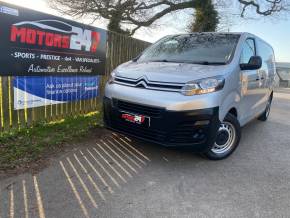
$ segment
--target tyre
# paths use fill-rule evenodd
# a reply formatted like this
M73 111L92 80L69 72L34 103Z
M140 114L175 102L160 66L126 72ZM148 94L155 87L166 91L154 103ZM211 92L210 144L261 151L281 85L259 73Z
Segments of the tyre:
M211 149L205 153L204 154L205 157L211 160L221 160L226 158L232 154L238 146L240 141L241 135L241 128L239 123L237 119L234 115L230 114L228 114L225 118L225 119L220 125L216 138L216 140Z
M272 97L273 99L272 95L271 95L268 100L265 111L258 117L258 120L263 121L267 121L268 118L270 113L272 102Z

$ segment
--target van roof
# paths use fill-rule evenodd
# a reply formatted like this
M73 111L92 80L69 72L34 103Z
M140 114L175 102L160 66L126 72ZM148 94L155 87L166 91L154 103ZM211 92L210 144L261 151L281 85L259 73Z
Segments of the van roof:
M194 35L203 34L201 35L209 34L216 35L214 34L219 35L238 35L246 37L252 37L256 38L260 40L272 48L272 46L267 42L261 38L254 34L247 32L193 32L191 33L176 34L171 36L177 36L181 35L179 36L186 35Z
M201 34L200 35L212 34L216 35L214 34L220 35L218 34L225 35L227 34L232 35L241 35L245 33L242 32L193 32L189 33L184 33L178 34L174 34L171 36L177 35L175 36L182 35L197 35Z
M212 34L216 35L214 34L220 35L218 34L225 35L247 35L254 36L258 38L260 38L254 34L247 32L192 32L190 33L185 33L177 34L173 34L173 36L176 35L195 35L201 34L203 35L208 34Z

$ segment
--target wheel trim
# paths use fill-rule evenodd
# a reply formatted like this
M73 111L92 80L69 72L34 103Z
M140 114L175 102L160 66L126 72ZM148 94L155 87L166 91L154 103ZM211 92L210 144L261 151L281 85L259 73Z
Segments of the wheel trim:
M223 131L226 131L228 135L228 137L227 141L223 144L218 144L215 142L213 147L212 147L211 151L216 154L222 154L226 153L231 150L231 149L234 145L236 138L236 131L234 125L228 122L222 122L218 131L218 134Z

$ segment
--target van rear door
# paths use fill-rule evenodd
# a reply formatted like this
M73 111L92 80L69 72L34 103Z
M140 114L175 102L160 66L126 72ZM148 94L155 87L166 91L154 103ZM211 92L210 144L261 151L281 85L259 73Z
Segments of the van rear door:
M257 51L258 55L262 57L262 61L263 61L261 69L258 70L259 75L260 79L260 98L261 98L259 107L259 113L263 112L265 110L267 102L268 102L269 95L271 94L271 89L274 81L275 73L275 61L274 52L271 46L261 40L257 40Z

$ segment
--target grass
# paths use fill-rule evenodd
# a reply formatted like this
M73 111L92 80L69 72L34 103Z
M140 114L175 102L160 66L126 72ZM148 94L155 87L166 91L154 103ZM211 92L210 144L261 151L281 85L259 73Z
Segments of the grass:
M7 170L22 167L40 159L47 153L61 148L64 143L72 142L84 138L90 134L91 130L95 127L102 125L101 116L98 112L89 114L65 119L58 122L44 123L39 123L30 128L23 129L7 133L3 133L0 139L0 170Z

